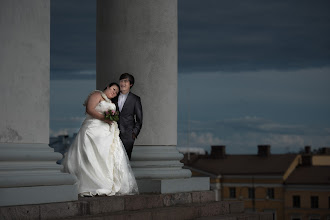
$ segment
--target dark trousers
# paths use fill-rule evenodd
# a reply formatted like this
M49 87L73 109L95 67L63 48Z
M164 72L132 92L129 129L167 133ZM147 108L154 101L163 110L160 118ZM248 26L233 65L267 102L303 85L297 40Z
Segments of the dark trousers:
M125 134L120 133L120 137L122 141L124 146L129 159L130 161L131 159L131 155L133 148L134 143L134 139L132 138L132 134L127 134L123 133Z

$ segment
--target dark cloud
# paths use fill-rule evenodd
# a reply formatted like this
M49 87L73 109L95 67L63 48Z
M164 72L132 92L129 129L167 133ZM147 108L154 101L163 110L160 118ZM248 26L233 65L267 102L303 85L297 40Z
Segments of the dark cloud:
M328 146L330 142L328 87L330 60L330 1L326 0L311 1L307 0L278 1L252 0L248 1L240 0L223 1L217 0L178 0L179 28L179 73L200 72L193 74L180 74L178 81L178 146L185 146L188 142L208 148L213 144L226 144L229 152L255 152L257 144L270 144L283 153L287 149L297 149L305 145L320 146ZM82 105L86 95L95 88L96 51L96 0L51 0L51 79L67 79L51 81L51 122L52 134L63 132L76 132L81 123L77 120L67 120L71 118L84 117L84 109ZM64 107L67 111L58 111ZM254 117L244 117L250 114Z
M218 71L233 71L271 69L297 69L330 66L330 7L330 1L326 0L312 1L308 0L278 1L253 0L249 1L237 0L230 1L208 0L178 0L179 28L179 73ZM96 67L96 32L96 1L84 0L53 0L51 4L51 79L63 78L67 79L74 78L95 78L95 75L79 74L71 74L74 73L95 71Z
M96 60L96 5L96 1L82 0L52 0L51 3L51 79L86 79L95 78ZM83 74L86 72L94 72L94 74Z
M233 71L267 69L296 69L311 67L329 66L330 56L330 1L264 1L260 0L246 1L237 0L229 1L210 0L206 1L198 0L179 0L179 72L208 71Z

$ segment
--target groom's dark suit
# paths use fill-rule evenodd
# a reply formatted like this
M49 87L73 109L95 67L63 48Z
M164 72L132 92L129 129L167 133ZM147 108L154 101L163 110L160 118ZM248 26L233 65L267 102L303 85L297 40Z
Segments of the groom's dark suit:
M119 116L119 121L120 137L123 143L127 153L127 154L130 160L131 159L131 155L135 139L133 139L133 132L136 138L140 132L142 125L143 114L142 109L141 101L140 97L130 92L129 93L121 111Z

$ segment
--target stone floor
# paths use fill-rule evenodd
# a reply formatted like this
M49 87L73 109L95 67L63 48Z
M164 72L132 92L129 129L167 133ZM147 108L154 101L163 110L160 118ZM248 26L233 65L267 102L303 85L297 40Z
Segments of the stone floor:
M243 202L234 201L230 202L219 202L215 201L215 196L213 191L202 191L198 192L177 193L169 194L147 194L104 197L90 197L80 198L76 201L44 204L15 206L0 207L0 219L92 219L98 220L109 219L155 219L159 220L166 219L192 219L209 220L213 219L232 220L244 219L255 220L271 220L271 216L264 213L244 213L244 206Z

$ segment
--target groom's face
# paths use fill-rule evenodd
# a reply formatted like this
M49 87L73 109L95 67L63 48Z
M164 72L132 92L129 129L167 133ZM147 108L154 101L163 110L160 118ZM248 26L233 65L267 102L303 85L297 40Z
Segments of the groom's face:
M120 91L125 94L130 91L131 86L130 82L128 78L120 80Z

